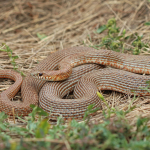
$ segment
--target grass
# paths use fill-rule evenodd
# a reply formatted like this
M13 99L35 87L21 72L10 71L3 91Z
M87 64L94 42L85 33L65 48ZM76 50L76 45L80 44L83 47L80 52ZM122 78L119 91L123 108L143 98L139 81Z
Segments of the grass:
M121 31L118 26L117 28L116 20L114 18L110 19L109 19L106 25L103 25L99 27L95 32L99 34L105 31L107 31L107 35L101 39L101 40L100 44L91 46L90 44L90 46L96 49L102 48L124 53L130 52L135 55L139 55L142 51L147 51L150 47L150 45L147 43L145 43L142 41L143 35L140 36L136 33L130 35L126 35L126 30L124 29ZM147 22L143 25L149 25L149 22ZM126 46L130 44L131 46L129 47ZM130 43L129 42L129 41L133 41ZM150 53L149 51L148 53Z
M134 107L129 107L127 111L118 110L114 108L108 108L103 110L103 114L105 118L102 124L98 123L94 124L89 123L89 114L91 113L93 106L89 106L89 111L84 114L86 114L84 119L85 121L79 123L75 120L70 120L68 125L63 125L63 120L60 116L57 121L57 125L53 126L49 123L47 118L48 114L42 110L42 109L32 105L33 110L26 119L26 121L20 118L18 119L26 123L26 128L21 127L13 126L5 121L8 117L2 111L0 114L0 133L1 131L0 137L1 141L0 143L1 149L20 150L34 149L41 150L50 149L57 150L62 149L83 150L87 149L88 150L96 150L100 149L104 150L106 149L117 150L124 149L128 150L133 149L139 150L144 149L149 149L150 145L149 141L150 139L150 132L148 126L147 127L148 118L138 118L135 126L131 126L125 116L128 113L134 109ZM9 136L15 134L18 138L14 139ZM108 105L106 101L106 105ZM111 116L115 116L112 118Z
M16 59L18 58L17 54L16 56L13 56L13 52L10 48L9 46L4 43L2 43L0 50L0 51L7 52L8 57L9 56L11 64L13 65L14 70L18 70L16 69L18 68L16 63L15 60Z

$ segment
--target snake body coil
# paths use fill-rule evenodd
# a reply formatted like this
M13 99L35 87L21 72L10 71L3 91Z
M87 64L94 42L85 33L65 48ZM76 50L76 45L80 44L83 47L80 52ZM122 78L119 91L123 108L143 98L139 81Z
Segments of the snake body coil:
M45 59L32 70L32 75L37 78L31 77L33 76L28 75L24 80L21 87L21 91L23 102L19 103L7 101L15 95L9 96L10 89L9 89L1 93L0 98L0 110L12 116L12 108L14 108L15 114L22 115L26 115L31 112L30 104L34 104L37 105L39 99L39 103L42 108L51 113L51 118L55 118L61 114L66 119L70 118L74 118L78 119L82 118L84 113L86 109L89 104L95 103L95 107L101 107L101 103L96 94L96 90L113 90L121 92L126 93L141 95L150 95L146 90L143 90L143 88L147 87L146 81L150 80L150 76L146 76L134 74L135 73L150 74L150 56L136 56L125 54L118 53L113 51L103 50L96 50L92 48L84 47L73 47L75 48L66 49L56 52L52 54ZM98 72L94 71L82 77L75 89L75 97L78 99L62 99L63 96L72 90L79 79L83 74L91 70L94 68L98 70L100 68L96 65L85 65L77 67L73 70L73 74L66 80L62 82L47 82L42 80L36 79L36 78L44 79L55 78L61 78L61 74L64 73L63 67L61 67L61 64L68 63L68 61L72 61L72 67L76 66L80 64L89 63L96 63L104 65L108 65L119 69L112 69L108 68L104 69L100 69ZM54 76L48 72L46 76L47 70L57 70L59 65L60 70L53 72L55 73L59 73L60 76ZM2 72L7 74L7 70L0 71L0 78L9 77L1 74ZM42 77L38 74L42 72ZM11 89L15 90L16 86ZM68 65L66 65L66 70ZM13 76L15 75L13 71ZM117 70L122 69L124 70Z

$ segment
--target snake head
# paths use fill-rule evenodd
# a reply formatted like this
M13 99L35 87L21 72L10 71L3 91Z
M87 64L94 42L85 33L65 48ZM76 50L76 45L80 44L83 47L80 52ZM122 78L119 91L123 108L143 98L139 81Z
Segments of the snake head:
M45 71L35 71L31 73L31 76L35 78L40 80L53 81L59 81L67 79L70 75L70 72L69 74L67 73L68 74L64 73L66 74L63 73L59 70L47 70L49 71L43 70Z
M53 72L52 70L49 74L49 71L45 71L41 70L43 71L35 71L31 73L31 76L37 79L42 80L50 81L54 81L54 77L55 77Z

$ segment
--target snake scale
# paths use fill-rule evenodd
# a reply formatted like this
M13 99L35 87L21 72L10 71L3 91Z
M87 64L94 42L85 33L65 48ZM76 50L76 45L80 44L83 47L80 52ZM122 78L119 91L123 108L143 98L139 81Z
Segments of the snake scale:
M23 81L20 75L13 71L7 70L0 70L0 78L10 78L16 82L5 91L0 94L0 110L10 115L13 115L12 110L13 108L16 115L23 116L30 114L29 113L33 110L30 108L30 104L38 105L45 110L50 113L50 118L55 119L61 114L65 119L72 118L78 119L82 119L87 106L94 103L95 104L94 108L101 108L101 100L97 96L96 92L99 90L113 90L125 93L140 95L150 95L147 90L143 90L149 85L145 82L150 80L150 56L139 56L120 53L108 50L96 50L92 48L86 47L72 47L74 48L69 48L58 51L52 54L42 61L31 71L31 75L28 75ZM10 101L18 91L21 84L21 94L23 101L19 103ZM73 90L74 88L74 94L76 99L63 99L64 96ZM95 65L97 64L106 65L114 68L106 68L102 69L100 65ZM139 75L134 73L147 74L145 75ZM63 81L55 81L53 80L65 80ZM51 82L44 81L49 79ZM84 64L86 63L95 63L93 64ZM71 67L75 67L73 71Z

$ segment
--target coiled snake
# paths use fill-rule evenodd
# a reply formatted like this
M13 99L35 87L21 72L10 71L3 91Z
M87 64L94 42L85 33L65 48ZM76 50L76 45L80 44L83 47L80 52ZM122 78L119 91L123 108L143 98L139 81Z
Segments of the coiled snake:
M118 53L113 51L107 50L96 50L92 48L86 47L75 47L71 48L58 51L52 54L45 59L39 64L31 71L31 75L29 75L22 81L22 77L13 71L7 70L0 70L0 78L10 78L16 82L5 91L0 94L0 110L12 116L12 108L14 108L15 115L16 114L24 116L29 114L33 110L30 108L30 104L38 105L51 114L50 118L55 119L61 114L65 119L72 118L79 119L83 118L84 113L87 108L87 106L94 103L96 108L101 106L101 100L97 96L96 92L99 90L113 90L125 93L140 95L150 95L144 88L148 86L146 81L150 80L150 56L141 56ZM23 102L19 103L10 101L18 91L21 84L21 93ZM62 99L68 92L72 91L75 86L74 93L76 99ZM108 68L100 69L101 67L95 64L108 65L114 68ZM149 75L139 75L134 73L147 74ZM54 82L54 80L65 80L63 81ZM52 82L47 82L44 80L49 80ZM85 64L86 63L95 63L93 64ZM93 71L89 73L85 73L90 71L93 70ZM76 65L77 67L72 70ZM80 77L82 79L79 81ZM76 82L77 86L75 88ZM119 69L112 69L117 68ZM48 71L53 70L50 72Z

